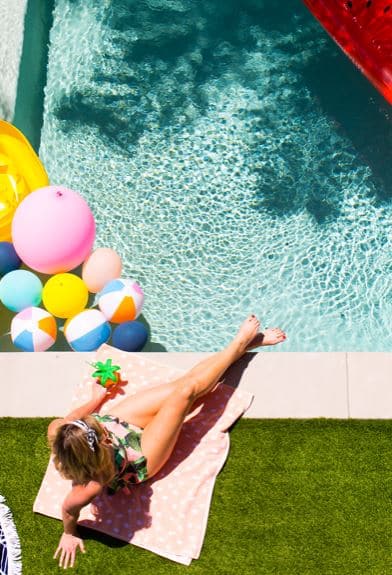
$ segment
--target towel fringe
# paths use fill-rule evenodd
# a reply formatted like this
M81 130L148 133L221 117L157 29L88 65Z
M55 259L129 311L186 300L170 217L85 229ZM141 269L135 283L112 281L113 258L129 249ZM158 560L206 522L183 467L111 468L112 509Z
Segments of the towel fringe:
M6 506L4 497L0 495L0 525L6 541L8 558L8 575L22 575L21 549L20 542L10 509Z

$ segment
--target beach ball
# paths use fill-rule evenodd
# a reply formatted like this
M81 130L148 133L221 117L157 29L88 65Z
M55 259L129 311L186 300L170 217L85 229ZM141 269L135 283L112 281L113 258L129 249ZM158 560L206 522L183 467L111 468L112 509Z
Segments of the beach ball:
M84 261L82 272L82 278L91 293L97 293L103 289L103 288L109 281L120 277L122 269L122 262L120 256L112 248L98 248Z
M12 319L11 326L11 338L15 346L25 351L31 352L34 351L44 351L51 347L55 342L57 334L57 327L55 319L47 311L37 307L30 307L23 310Z
M15 312L19 312L25 308L39 305L42 298L42 284L39 278L32 272L25 270L16 270L8 273L0 280L0 299L4 306L10 310Z
M136 321L127 321L119 325L114 329L112 337L112 345L115 347L124 351L132 352L141 351L146 343L148 338L148 331L143 323Z
M89 309L81 312L67 321L64 327L64 334L70 346L76 351L94 351L109 339L111 332L111 328L104 315L98 310Z
M0 275L4 275L10 272L20 268L22 262L16 252L14 247L12 243L8 242L0 242Z
M98 295L98 306L107 319L114 323L119 323L136 319L141 312L144 299L144 295L142 290L138 283L132 279L123 279L119 278L108 282Z
M56 274L47 281L43 289L42 296L43 304L48 311L55 316L61 318L69 318L75 315L84 309L88 301L88 290L82 279L74 274L66 273Z
M15 249L22 261L32 269L47 274L54 274L71 270L81 264L91 252L95 237L95 224L92 212L84 199L77 193L62 186L48 186L34 191L30 194L20 203L15 212L12 224L12 237Z

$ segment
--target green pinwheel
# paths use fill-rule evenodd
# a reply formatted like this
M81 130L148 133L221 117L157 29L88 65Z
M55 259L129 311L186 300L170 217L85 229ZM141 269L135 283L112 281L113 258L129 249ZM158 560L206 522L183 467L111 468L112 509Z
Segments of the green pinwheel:
M98 381L102 386L107 387L114 384L118 382L118 373L120 369L120 366L112 365L112 359L107 359L105 363L101 362L97 362L92 364L96 371L92 375L92 377L97 378Z

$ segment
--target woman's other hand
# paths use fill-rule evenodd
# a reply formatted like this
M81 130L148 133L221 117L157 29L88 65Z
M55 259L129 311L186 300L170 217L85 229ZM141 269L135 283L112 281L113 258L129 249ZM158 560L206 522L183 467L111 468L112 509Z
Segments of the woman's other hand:
M82 539L76 536L71 534L63 533L60 540L58 547L54 555L54 560L59 556L59 566L65 569L69 567L73 567L75 561L76 551L79 546L81 552L85 553L84 543Z

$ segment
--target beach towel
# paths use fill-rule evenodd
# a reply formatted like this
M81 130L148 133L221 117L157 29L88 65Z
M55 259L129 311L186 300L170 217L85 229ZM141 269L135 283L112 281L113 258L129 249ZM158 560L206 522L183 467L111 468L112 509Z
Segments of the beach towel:
M20 542L13 520L11 512L5 503L4 499L0 494L0 575L18 575L22 572L20 548Z
M194 558L198 558L202 547L215 480L226 459L229 449L228 428L248 409L253 397L247 392L221 384L203 398L201 403L187 417L172 455L160 472L149 480L135 486L129 495L121 491L112 496L104 492L81 511L79 524L99 531L146 549L188 566ZM127 353L105 345L97 351L95 361L105 362L108 358L121 367L121 378L129 383L124 387L126 394L132 394L141 389L170 381L182 375L183 371L163 365L149 359L146 353ZM62 502L71 487L70 481L62 479L50 461L34 505L34 511L60 520ZM95 369L88 365L87 373L77 386L73 401L75 407L89 400L93 381L91 375ZM100 413L110 413L110 405L119 400L118 396L104 405Z

